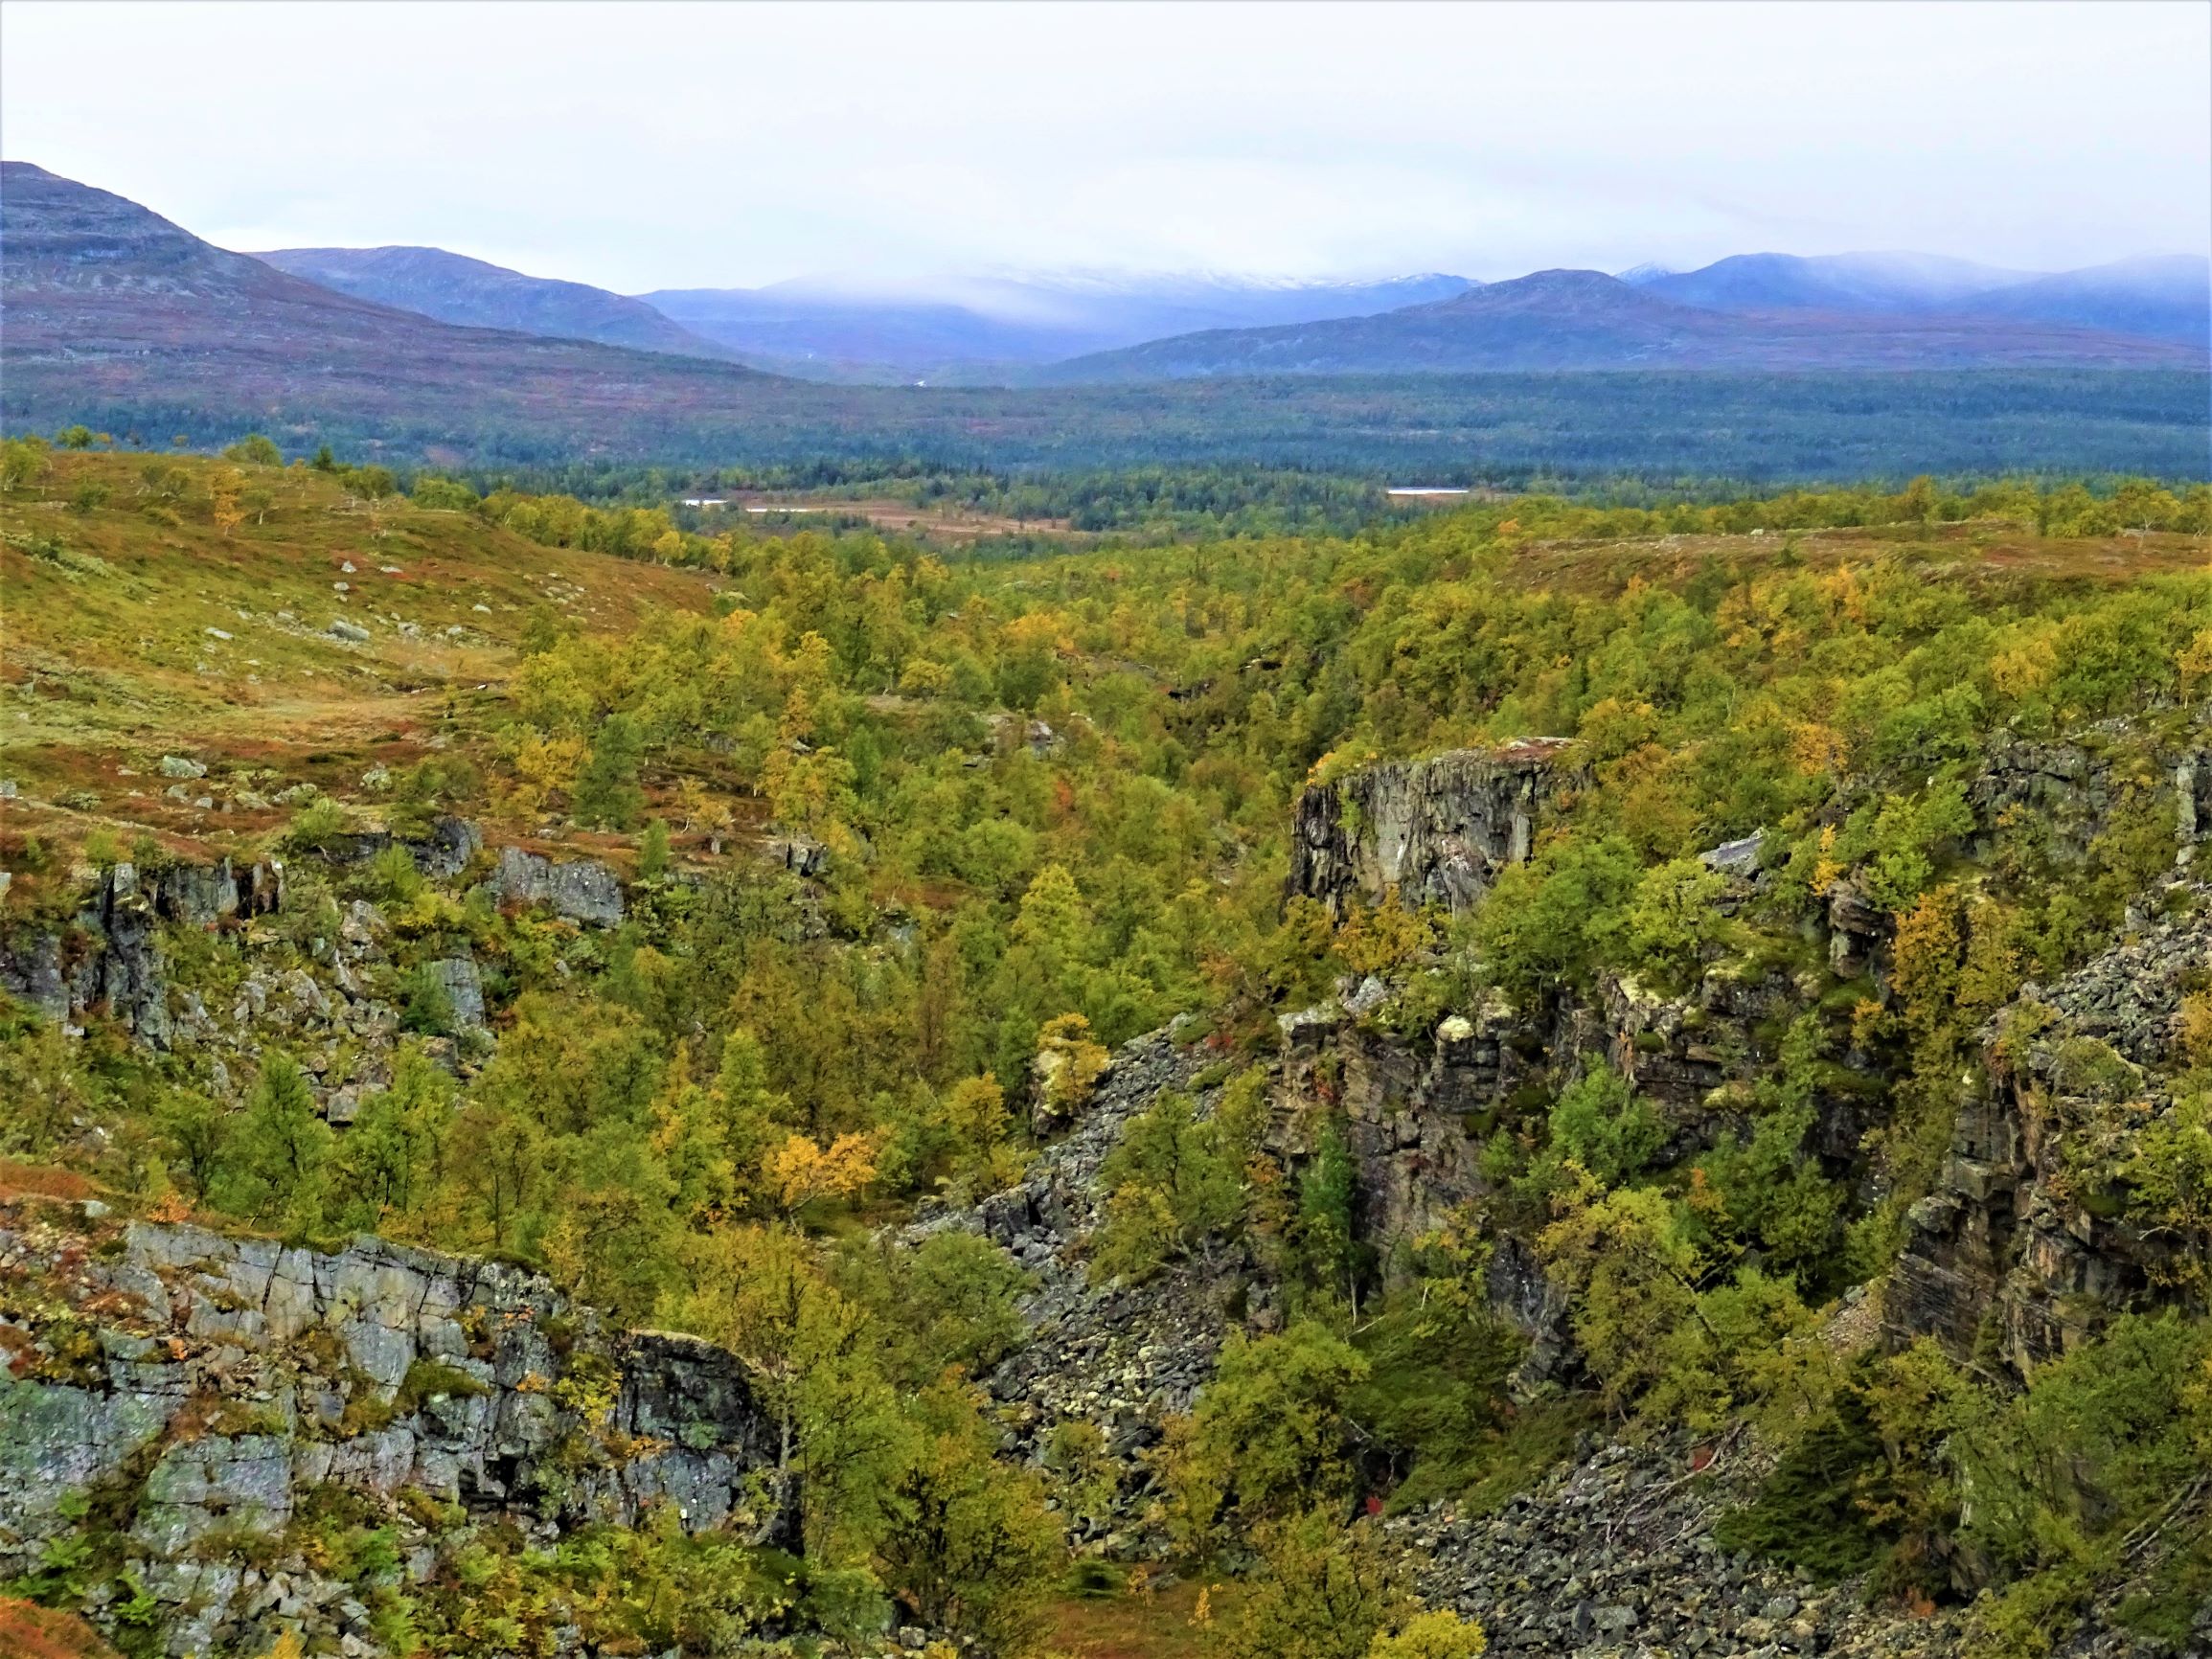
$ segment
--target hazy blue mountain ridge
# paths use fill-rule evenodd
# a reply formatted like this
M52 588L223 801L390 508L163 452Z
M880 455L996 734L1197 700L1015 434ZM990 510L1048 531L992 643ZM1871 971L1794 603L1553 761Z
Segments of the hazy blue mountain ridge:
M1855 254L1811 258L1768 253L1730 257L1688 273L1640 266L1623 279L1676 302L1722 311L1746 312L1797 309L1924 314L1933 312L2059 324L2204 346L2212 335L2212 261L2194 255L2147 256L2055 274L2011 271L1941 257L1907 253Z
M1241 342L1243 355L1207 349L1238 380L1162 384L1181 367L1152 361L1107 384L971 389L812 384L707 358L448 323L342 293L211 244L139 204L19 162L0 166L0 426L47 433L80 421L128 445L218 445L258 429L295 456L327 442L351 457L440 466L564 465L608 459L720 466L804 463L1059 472L1118 466L1283 466L1402 481L1471 482L1535 476L1819 480L2026 469L2201 476L2206 449L2206 375L2201 352L2078 330L2003 326L2064 348L2058 369L1977 356L1995 324L1935 317L1900 333L1896 319L1803 312L1739 317L1677 304L1594 272L1549 272L1388 313L1157 341L1139 352L1182 352L1191 340ZM1892 352L1881 374L1824 372L1851 330ZM1893 373L1947 364L1976 365L1971 373ZM2147 374L2096 366L2149 358ZM1559 362L1622 373L1562 375Z
M390 246L365 249L298 248L263 252L255 257L287 273L350 295L461 326L497 329L667 352L729 360L737 356L728 347L692 332L645 302L579 283L535 277L434 247Z
M1771 253L1731 256L1692 271L1633 273L1625 278L1667 299L1716 310L1836 309L1906 312L1944 307L2036 275L1931 255L1892 252L1807 257Z
M1373 283L1268 283L1210 277L999 277L941 279L905 288L824 278L798 279L759 288L659 290L638 296L687 328L737 351L810 375L843 372L863 377L1019 378L1024 369L1175 334L1377 313L1455 295L1474 285L1460 276L1425 274Z
M2201 349L2212 344L2212 262L2201 256L2150 256L2029 281L1976 298L1973 307L1982 314L2071 323L2194 344Z
M2202 368L2203 352L2186 342L2146 338L2033 317L1988 317L1954 311L1786 308L1730 311L1680 303L1653 290L1595 271L1555 270L1475 288L1453 298L1378 315L1268 329L1206 331L1056 364L1048 377L1068 383L1289 374L1470 373L1653 368L1761 372L2014 367Z

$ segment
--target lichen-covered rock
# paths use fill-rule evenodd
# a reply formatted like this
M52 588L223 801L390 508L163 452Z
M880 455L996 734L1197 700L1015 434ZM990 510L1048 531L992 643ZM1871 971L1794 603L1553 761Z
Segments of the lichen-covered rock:
M456 1026L465 1030L482 1028L485 1022L486 1011L478 969L473 960L463 957L438 960L427 965L427 970L445 990L450 1002Z
M1984 1032L1984 1063L1959 1114L1950 1157L1933 1191L1909 1213L1910 1239L1888 1286L1885 1320L1896 1342L1927 1332L1962 1358L1994 1332L2001 1354L2021 1372L2079 1342L2117 1314L2187 1295L2190 1279L2175 1253L2203 1247L2201 1241L2147 1230L2117 1196L2124 1176L2118 1161L2145 1128L2175 1109L2169 1083L2179 1056L2181 996L2212 959L2212 889L2186 889L2195 908L2107 951L2046 991L2031 984Z
M1528 859L1542 811L1561 784L1566 739L1530 739L1489 751L1456 750L1415 761L1389 762L1363 768L1333 783L1308 787L1298 802L1292 838L1289 892L1322 901L1336 915L1352 901L1377 905L1394 889L1407 907L1435 901L1456 912L1469 908L1489 888L1500 868Z
M1892 919L1853 881L1841 879L1833 882L1822 896L1826 901L1831 970L1839 978L1850 979L1867 974L1887 945L1895 927Z
M235 1438L216 1435L171 1445L148 1476L132 1531L133 1539L158 1558L174 1558L218 1527L253 1534L279 1532L291 1514L291 1460L285 1440L265 1434Z
M207 1554L222 1541L259 1534L276 1547L295 1512L324 1487L387 1505L414 1493L530 1528L636 1524L649 1506L669 1505L688 1531L720 1526L746 1509L756 1471L775 1455L769 1424L737 1358L690 1335L610 1331L536 1274L363 1237L338 1252L319 1252L183 1225L57 1223L0 1207L0 1291L16 1313L0 1324L0 1578L32 1569L49 1544L80 1527L87 1493L124 1535L136 1579L161 1605L157 1622L174 1651L262 1651L239 1633L278 1604L253 1571L209 1578ZM297 1591L312 1605L323 1582L308 1580Z
M1285 1055L1278 1094L1281 1122L1301 1122L1334 1096L1357 1177L1357 1218L1362 1236L1387 1258L1395 1247L1437 1227L1484 1189L1475 1164L1502 1094L1526 1069L1513 1044L1516 1023L1510 1010L1492 1005L1439 1040L1423 1043L1362 1027L1348 1011L1331 1022L1308 1022Z
M504 902L548 906L557 914L576 921L611 926L622 921L625 910L621 886L611 868L597 860L554 861L514 847L502 849L492 881Z

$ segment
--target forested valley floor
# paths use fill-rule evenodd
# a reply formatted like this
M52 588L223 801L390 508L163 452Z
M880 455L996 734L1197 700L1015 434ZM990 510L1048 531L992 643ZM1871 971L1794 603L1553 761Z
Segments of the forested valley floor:
M1270 483L962 487L1014 528L714 515L630 484L587 501L497 480L293 461L262 438L211 457L8 443L0 458L0 1646L132 1654L872 1653L1468 1659L1474 1653L2182 1655L2212 1643L2212 489L2125 479L1592 500L1516 492L1414 513L1350 486Z

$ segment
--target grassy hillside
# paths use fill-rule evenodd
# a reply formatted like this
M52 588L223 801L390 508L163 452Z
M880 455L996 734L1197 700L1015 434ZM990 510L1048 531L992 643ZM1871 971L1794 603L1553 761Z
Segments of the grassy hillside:
M395 774L446 750L512 775L494 734L518 716L513 683L530 627L620 645L650 632L658 617L709 615L812 566L829 547L848 571L893 557L873 534L929 533L942 557L959 560L966 529L886 502L868 534L741 522L673 536L665 515L505 496L468 509L466 496L370 494L358 475L180 456L49 451L0 502L0 589L7 594L5 768L25 800L16 815L73 841L100 823L184 843L243 846L290 816L275 796L300 783L374 811L380 793L360 781L377 767ZM2000 584L2124 581L2201 565L2201 537L2161 532L2110 535L2116 510L2078 496L2041 534L2030 497L2006 513L1977 515L1962 498L1940 508L1955 521L1817 525L1881 506L1866 496L1836 506L1681 508L1668 514L1546 510L1548 528L1509 537L1515 557L1492 578L1516 587L1609 597L1634 581L1680 585L1721 569L1744 578L1793 559L1817 568L1907 557L1941 580ZM1153 585L1186 568L1237 589L1284 557L1326 568L1334 542L1277 540L1200 557L1179 548L1086 553L1087 537L1030 523L1030 546L1047 555L1009 566L960 565L959 587L1017 617L1060 592L1113 593L1126 571ZM1380 533L1414 546L1490 535L1522 507L1492 499ZM1215 672L1208 651L1180 644L1148 669L1153 685ZM205 765L221 785L162 775L165 755ZM900 719L892 672L863 691ZM749 822L765 807L741 789L735 815ZM1759 525L1786 520L1814 527L1784 537ZM1263 625L1245 654L1279 650ZM1109 648L1083 675L1121 672ZM1278 756L1286 790L1305 761ZM676 775L662 773L655 798L673 798Z
M7 596L5 767L26 797L171 835L241 840L289 815L276 805L241 804L225 788L222 810L196 807L197 783L171 798L163 755L191 759L261 797L301 781L357 795L363 771L412 764L440 742L475 738L499 706L527 616L543 605L592 633L627 634L650 608L705 609L712 590L705 575L530 542L469 512L426 509L398 497L370 501L331 476L303 467L238 466L203 459L58 454L0 505L0 588ZM226 531L215 518L217 488L234 492L240 520Z

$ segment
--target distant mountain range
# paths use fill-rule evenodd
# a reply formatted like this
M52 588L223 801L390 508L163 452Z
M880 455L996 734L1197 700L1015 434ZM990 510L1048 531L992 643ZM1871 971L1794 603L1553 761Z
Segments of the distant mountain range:
M1450 297L1475 285L1463 277L1426 274L1369 284L1269 283L1234 278L1103 276L942 278L902 286L859 284L832 278L801 279L754 289L658 290L639 297L675 321L764 365L817 377L974 381L1021 377L1024 369L1175 334L1360 316Z
M577 283L529 276L433 247L280 249L257 257L285 273L360 300L453 324L738 363L796 377L855 383L1060 384L1249 375L1685 369L1762 372L2005 367L2201 368L2212 346L2212 266L2201 256L2149 258L2049 276L1916 253L1734 256L1686 273L1647 265L1620 276L1559 269L1494 284L1435 273L1372 283L1288 283L1219 276L1092 274L948 277L901 284L811 277L756 288L662 289L632 298Z
M1982 293L2030 279L2035 273L2007 270L1944 257L1908 253L1866 253L1813 257L1762 253L1728 257L1693 271L1678 272L1649 266L1623 275L1623 280L1677 303L1730 312L1793 309L1907 312L1945 308Z
M2207 347L2212 341L2212 265L2201 256L2149 256L2055 275L2003 270L1933 256L1902 253L1843 255L1807 258L1770 253L1731 257L1687 274L1651 270L1624 274L1624 280L1678 303L1727 312L1818 310L1903 314L1942 313L2066 325Z
M1677 369L1765 371L2014 367L2201 367L2212 337L2212 273L2201 257L2148 258L2050 277L1911 253L1735 256L1687 273L1646 266L1616 279L1594 271L1550 271L1494 284L1436 273L1368 284L1269 283L1227 277L1097 276L946 278L901 285L816 277L750 289L667 289L630 298L572 283L533 278L433 248L280 250L261 257L286 271L359 298L457 323L741 362L797 377L858 383L1041 384L1246 375Z
M276 250L252 256L287 273L338 292L453 324L630 347L640 350L730 360L738 355L727 347L692 332L649 304L582 284L534 277L433 247L392 246L368 249L323 248Z
M666 290L633 298L578 283L534 277L434 247L279 249L252 256L293 275L353 297L446 322L741 363L806 378L863 383L1004 382L1038 365L1178 333L1361 315L1456 295L1473 285L1465 278L1430 274L1373 284L1273 284L1230 278L942 278L898 288L825 278L799 279L760 288Z
M161 429L243 420L272 429L340 410L357 423L408 429L422 448L471 442L473 427L503 422L587 430L594 413L737 405L789 383L739 366L515 330L454 326L311 283L253 257L218 249L137 204L25 163L0 161L0 285L5 410L11 424L63 409L81 420L122 411Z
M2023 367L2204 367L2204 347L2185 339L2147 337L2027 315L1951 309L1879 309L1824 296L1799 274L1754 267L1747 273L1649 277L1639 285L1595 271L1554 270L1471 289L1453 298L1372 316L1273 328L1206 331L1055 364L1048 377L1060 382L1134 381L1234 375L1680 369L1757 372ZM1664 285L1734 298L1727 309L1668 298ZM2083 289L2077 310L2092 314L2113 302L2102 291ZM1780 304L1776 293L1786 288L1801 297L1796 305Z
M2203 350L2212 342L2212 306L2207 303L2207 260L2198 256L2149 256L2096 267L2039 278L1976 297L1973 307L1977 314L2076 324L2109 330L2179 341Z
M81 421L134 443L219 443L259 428L294 452L329 440L357 455L499 466L604 458L726 465L821 462L1007 467L1228 462L1453 474L1504 465L1772 477L1858 477L1889 467L2074 466L2196 475L2204 456L2204 348L2148 330L2186 331L2203 261L2151 261L1984 289L1983 311L1849 307L1782 265L1815 303L1782 307L1755 260L1728 310L1718 266L1700 274L1710 305L1668 297L1669 273L1549 272L1482 286L1446 276L1324 289L1218 279L1005 279L914 300L821 283L720 296L713 304L758 322L778 306L794 328L779 344L832 352L839 365L927 347L934 361L997 361L1022 387L821 384L725 360L741 348L620 294L505 271L437 250L291 251L263 260L219 249L136 203L24 163L0 162L0 425L12 432ZM1201 330L1040 363L1068 340L1115 339L1187 318L1219 315L1301 319ZM2085 326L2122 304L2145 333ZM1828 374L1835 369L2003 371L1974 375ZM1311 314L1403 298L1431 297L1364 315ZM1165 383L1262 375L1245 386ZM1627 371L1601 382L1558 369Z

